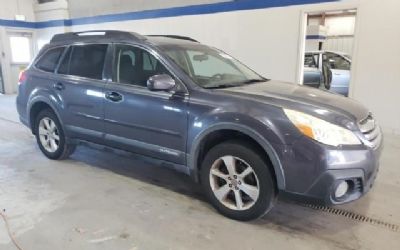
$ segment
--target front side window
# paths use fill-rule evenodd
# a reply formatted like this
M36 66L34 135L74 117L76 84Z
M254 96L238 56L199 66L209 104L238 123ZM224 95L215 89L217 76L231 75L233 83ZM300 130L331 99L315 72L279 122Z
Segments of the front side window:
M350 66L351 66L349 61L345 59L341 56L337 54L331 53L327 53L323 55L323 63L327 64L331 69L344 70L350 70Z
M48 72L54 72L54 71L63 52L65 48L63 47L58 47L60 48L56 48L48 50L39 60L36 64L36 67L41 70Z
M163 46L164 51L182 70L186 72L191 79L200 86L204 88L221 88L239 86L256 82L263 82L267 80L262 77L238 61L222 51L198 44L189 44L185 45Z
M108 45L102 44L92 44L88 45L75 45L70 48L59 67L58 73L71 75L101 80L103 77L103 71L107 50Z
M147 86L147 80L152 76L162 74L169 74L168 70L164 67L162 63L157 60L154 56L145 50L140 48L128 45L117 45L115 51L114 62L114 66L113 81L115 82L134 85L143 87Z

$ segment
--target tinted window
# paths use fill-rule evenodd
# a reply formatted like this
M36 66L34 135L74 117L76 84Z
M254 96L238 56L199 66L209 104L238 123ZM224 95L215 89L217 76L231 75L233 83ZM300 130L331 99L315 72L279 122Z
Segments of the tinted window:
M37 68L47 72L54 72L55 69L62 54L64 50L64 47L60 47L60 48L51 49L46 52L39 60L36 65Z
M114 73L113 81L121 83L136 85L145 87L147 84L147 80L152 76L160 74L169 74L168 70L152 55L146 51L142 49L136 47L125 45L118 45L115 52Z
M345 59L341 56L337 54L331 53L327 53L323 55L323 63L328 65L331 69L346 70L350 70L350 62Z
M72 47L70 47L66 53L58 69L57 73L62 74L68 74L69 70L70 54L71 56Z
M304 66L307 67L318 68L318 54L306 54L305 57L304 62Z
M58 72L62 74L66 74L78 76L85 77L93 79L102 79L103 69L108 45L100 44L102 45L96 44L92 45L86 45L72 46L72 48L64 58L62 63Z

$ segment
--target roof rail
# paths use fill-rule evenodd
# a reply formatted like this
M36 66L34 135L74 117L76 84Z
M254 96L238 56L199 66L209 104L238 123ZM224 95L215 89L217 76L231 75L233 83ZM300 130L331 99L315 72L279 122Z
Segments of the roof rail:
M195 42L200 42L190 37L177 35L148 35L146 36L153 37L164 37L178 39L190 41Z
M51 43L60 42L68 40L90 39L97 38L111 38L115 39L138 40L145 40L147 39L143 36L137 33L125 31L109 30L89 30L91 31L75 32L71 32L58 34L54 35L50 42Z

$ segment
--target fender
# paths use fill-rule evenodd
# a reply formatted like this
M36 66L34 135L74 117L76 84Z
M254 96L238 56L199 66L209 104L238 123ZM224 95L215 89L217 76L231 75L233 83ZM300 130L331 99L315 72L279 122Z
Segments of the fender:
M250 137L260 144L268 155L272 163L276 176L278 189L283 190L285 189L285 177L281 162L280 161L278 155L270 143L263 138L261 134L254 130L246 126L240 124L229 122L223 122L216 124L212 125L197 135L193 141L192 146L190 152L188 156L188 166L194 178L197 180L198 176L198 167L196 161L198 157L199 153L199 146L202 141L206 136L215 131L220 130L227 129L232 130L236 130Z
M31 122L31 113L32 107L36 104L40 102L44 103L51 107L53 111L56 115L59 121L64 132L66 133L63 122L62 121L59 110L56 107L58 106L63 108L64 106L62 103L61 99L60 99L55 96L50 92L44 89L40 90L37 90L32 92L32 94L29 99L27 107L27 117L29 125L33 134L33 128ZM47 95L38 95L38 92L47 92ZM45 96L49 96L49 98L43 97ZM59 103L60 104L55 104L55 103Z

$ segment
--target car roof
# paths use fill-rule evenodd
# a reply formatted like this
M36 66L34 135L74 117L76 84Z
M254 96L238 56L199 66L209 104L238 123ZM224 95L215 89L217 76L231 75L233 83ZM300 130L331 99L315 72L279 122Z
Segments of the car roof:
M199 42L198 42L193 39L194 40L189 40L185 38L177 38L166 36L154 36L150 35L152 36L146 36L147 40L148 41L153 44L157 46L172 45L178 45L195 44L199 44Z
M177 35L150 35L146 36L133 32L122 31L112 30L89 30L91 31L75 32L63 33L54 35L50 42L50 45L67 45L73 43L94 43L127 42L137 42L141 43L149 42L155 45L175 45L194 43L199 43L194 39L189 37Z

